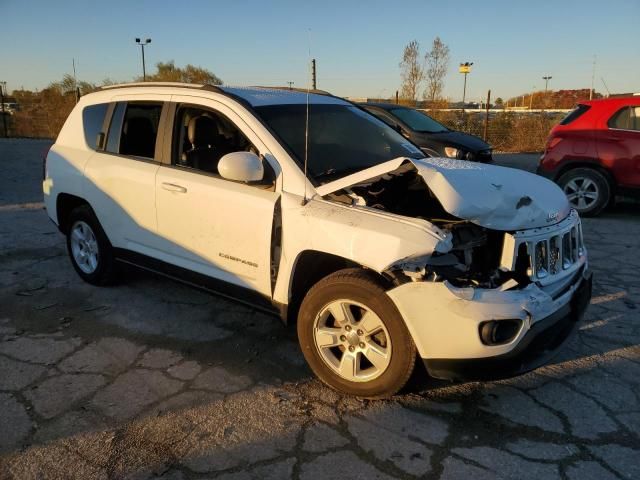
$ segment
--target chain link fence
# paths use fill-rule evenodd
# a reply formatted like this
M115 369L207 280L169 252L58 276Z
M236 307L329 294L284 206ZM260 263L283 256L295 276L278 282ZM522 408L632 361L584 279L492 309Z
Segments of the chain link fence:
M0 118L0 137L5 136L4 123L6 121L8 137L44 138L55 139L69 114L75 105L75 95L46 95L44 91L40 94L29 94L15 100L15 105L10 108L5 108L4 119Z
M15 107L7 110L5 114L8 136L13 137L46 138L55 138L75 104L75 95L69 94L63 95L44 91L39 94L26 94L16 98ZM555 112L503 112L494 112L490 110L487 128L487 140L496 152L538 152L543 150L549 131L566 114ZM425 112L449 128L484 138L485 112L464 112L460 110L441 110L433 109ZM0 136L4 136L3 122L0 121Z
M512 112L506 111L494 112L490 110L486 130L487 136L486 140L496 152L539 152L543 150L550 130L563 118L566 113L550 112ZM430 110L426 113L446 126L451 129L460 131L484 138L486 113L475 112L471 113L460 110Z

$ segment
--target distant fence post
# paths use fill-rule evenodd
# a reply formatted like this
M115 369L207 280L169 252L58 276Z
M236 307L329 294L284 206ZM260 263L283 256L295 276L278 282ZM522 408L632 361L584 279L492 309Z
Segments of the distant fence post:
M0 96L1 110L1 114L3 119L4 137L8 139L8 133L6 115L4 101L4 90L2 84L0 84Z
M489 111L491 96L491 90L488 90L487 97L485 114L484 131L483 139L486 143L488 136Z

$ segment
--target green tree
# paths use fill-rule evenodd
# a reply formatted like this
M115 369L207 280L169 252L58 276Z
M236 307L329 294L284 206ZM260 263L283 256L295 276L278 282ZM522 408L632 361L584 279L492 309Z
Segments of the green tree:
M170 82L177 82L216 85L222 85L223 81L212 72L204 68L188 64L184 68L176 67L174 61L172 60L167 62L158 62L156 65L156 72L147 76L147 81ZM138 77L136 81L142 81L142 77Z

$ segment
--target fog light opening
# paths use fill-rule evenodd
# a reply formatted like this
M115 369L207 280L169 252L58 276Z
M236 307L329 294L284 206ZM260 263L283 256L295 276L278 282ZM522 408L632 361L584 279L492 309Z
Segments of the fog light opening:
M506 344L513 340L521 329L522 323L521 319L507 319L503 320L492 320L481 323L479 327L479 332L482 343L489 346Z

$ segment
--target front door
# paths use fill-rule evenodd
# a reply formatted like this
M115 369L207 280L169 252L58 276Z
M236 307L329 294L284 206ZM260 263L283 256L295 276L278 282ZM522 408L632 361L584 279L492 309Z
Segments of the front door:
M156 176L156 197L158 233L165 243L163 250L170 257L165 260L181 267L271 296L271 241L275 206L279 196L276 191L273 175L267 174L265 181L258 184L247 184L224 179L218 174L217 163L224 154L236 151L253 151L259 154L266 153L262 144L233 111L212 101L213 108L189 105L187 96L184 103L177 99L172 136L171 165L161 165ZM265 171L274 171L266 164Z

